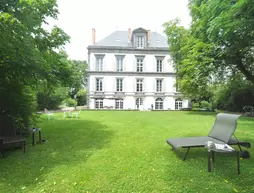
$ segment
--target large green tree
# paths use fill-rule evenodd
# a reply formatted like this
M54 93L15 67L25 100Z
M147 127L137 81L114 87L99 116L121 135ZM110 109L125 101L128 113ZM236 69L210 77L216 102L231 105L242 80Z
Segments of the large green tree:
M172 57L174 61L178 76L178 83L181 91L187 95L192 96L207 96L211 95L210 88L213 84L221 80L225 81L231 76L238 73L243 74L246 79L254 84L254 47L254 1L250 0L190 0L189 5L190 14L192 18L192 22L189 29L186 29L179 24L179 20L174 20L164 24L166 33L168 37L169 47Z
M15 117L18 117L24 120L26 126L29 126L29 120L36 107L36 94L38 86L45 81L49 82L52 84L68 84L71 73L69 64L64 62L62 54L58 50L64 49L62 48L69 40L69 36L62 30L55 25L51 31L44 30L43 25L47 25L47 18L52 18L57 19L58 12L57 7L56 0L45 0L41 1L33 0L5 0L0 2L0 78L0 113L7 113Z

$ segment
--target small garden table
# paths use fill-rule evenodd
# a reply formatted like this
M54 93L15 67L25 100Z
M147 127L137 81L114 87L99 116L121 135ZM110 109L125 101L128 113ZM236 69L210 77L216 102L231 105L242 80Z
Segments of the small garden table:
M32 144L34 147L35 141L35 132L38 132L39 136L38 135L39 140L38 143L41 143L42 139L41 141L41 128L33 128L29 130L32 132Z
M233 153L236 155L237 167L237 171L239 176L240 174L240 164L239 151L237 151L227 144L214 144L213 148L208 148L208 172L211 172L211 156L212 158L212 162L214 162L214 154L215 152L224 153Z

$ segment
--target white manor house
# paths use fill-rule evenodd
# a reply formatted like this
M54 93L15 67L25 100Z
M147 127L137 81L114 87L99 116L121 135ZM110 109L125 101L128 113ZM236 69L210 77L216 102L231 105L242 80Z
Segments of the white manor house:
M88 45L88 82L87 87L88 107L91 109L121 109L128 110L132 109L147 110L178 110L190 107L190 100L182 98L181 93L177 92L175 85L176 81L175 77L176 75L170 59L170 54L167 42L167 38L156 32L152 32L143 28L139 28L132 31L129 28L128 31L116 31L111 34L100 41L95 42L95 29L92 29L92 45Z

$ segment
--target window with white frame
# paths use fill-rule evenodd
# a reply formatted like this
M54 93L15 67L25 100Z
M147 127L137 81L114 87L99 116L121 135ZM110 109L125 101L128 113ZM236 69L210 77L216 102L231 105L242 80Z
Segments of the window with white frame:
M99 57L100 58L96 58L96 71L103 71L103 58Z
M177 81L175 84L175 91L178 92L179 92L179 87Z
M98 109L103 109L103 99L95 99L95 108Z
M144 36L137 36L137 37L136 41L137 39L136 43L136 47L139 48L144 48Z
M96 91L102 91L103 89L103 79L101 78L96 78Z
M123 79L121 78L117 78L116 81L116 91L118 92L122 92L123 90Z
M137 72L143 72L143 59L139 58L137 58Z
M176 101L175 99L175 110L179 110L182 109L182 100L181 99L177 99Z
M122 72L123 70L123 58L121 57L117 57L116 60L117 64L116 62L117 67L116 65L116 69L118 72Z
M122 99L119 99L115 100L115 109L123 109L123 100Z
M162 72L162 59L157 59L157 68L156 66L157 72Z
M156 82L156 92L162 92L162 81L164 80L160 79L157 79Z
M155 109L158 110L163 110L163 100L161 98L157 98L155 102Z
M143 80L141 79L137 79L136 82L136 91L139 92L143 92Z
M136 105L137 109L139 109L140 105L143 105L143 99L141 98L137 98L136 101Z

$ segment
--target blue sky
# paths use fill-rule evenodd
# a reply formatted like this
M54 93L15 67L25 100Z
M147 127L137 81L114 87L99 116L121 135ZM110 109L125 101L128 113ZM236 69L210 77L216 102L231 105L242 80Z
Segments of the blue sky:
M92 28L95 28L96 32L96 41L100 40L111 33L116 30L128 30L128 28L134 29L138 27L141 27L164 34L162 24L177 17L181 19L183 25L187 27L191 20L187 7L188 0L158 0L154 1L136 0L109 0L105 1L101 0L58 0L59 13L58 20L49 20L50 26L55 24L64 30L71 38L70 43L65 46L70 59L87 60L87 46L91 44L92 32Z

